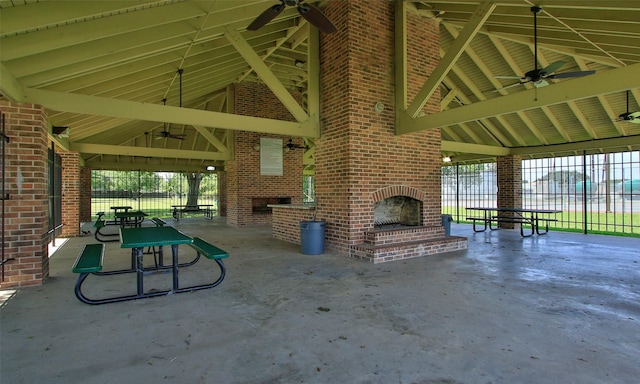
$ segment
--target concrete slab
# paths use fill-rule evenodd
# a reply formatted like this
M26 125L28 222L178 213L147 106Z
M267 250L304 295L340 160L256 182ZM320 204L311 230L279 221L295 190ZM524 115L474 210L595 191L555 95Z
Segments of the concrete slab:
M92 236L69 239L51 257L51 277L44 286L17 290L0 308L1 383L13 383L314 383L631 383L640 378L640 258L637 239L553 232L546 236L522 238L518 231L508 230L474 234L470 226L452 224L452 234L469 237L469 250L375 265L330 254L302 255L298 246L273 239L268 227L234 229L226 227L221 219L211 221L195 218L173 223L187 234L201 237L230 252L227 279L215 289L128 302L91 306L79 302L72 293L76 278L70 268L83 244L95 241ZM135 288L132 282L97 277L93 280L101 292ZM128 263L128 254L115 243L107 244L108 264ZM193 279L205 278L216 269L213 263L205 259L192 269ZM164 276L158 276L158 287L165 283Z

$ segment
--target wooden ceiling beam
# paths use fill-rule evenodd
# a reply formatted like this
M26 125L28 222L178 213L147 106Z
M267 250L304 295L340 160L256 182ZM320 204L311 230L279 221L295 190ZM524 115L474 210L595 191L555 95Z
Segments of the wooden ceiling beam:
M194 151L179 149L157 148L149 148L133 146L108 145L102 144L80 143L70 143L70 150L82 153L89 153L105 155L133 156L142 157L157 157L179 159L210 160L233 160L228 152L224 153L216 152Z
M309 120L309 116L277 78L242 36L241 33L226 27L225 35L229 41L244 58L253 69L298 122L304 122Z
M406 111L399 111L398 115L405 114L412 118L416 118L424 106L431 97L435 91L470 43L496 6L493 1L485 0L478 7L443 58L440 61L409 106Z
M15 101L45 105L48 109L91 115L117 117L132 120L143 120L167 123L193 125L265 133L275 133L294 136L305 136L316 137L316 130L311 122L300 123L215 112L168 106L82 95L48 91L39 89L23 88L23 97Z

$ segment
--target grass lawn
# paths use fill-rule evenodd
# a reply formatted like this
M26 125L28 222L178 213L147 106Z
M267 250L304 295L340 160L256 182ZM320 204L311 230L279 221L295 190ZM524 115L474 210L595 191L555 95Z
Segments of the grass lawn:
M92 203L91 212L93 221L97 216L97 212L105 212L106 218L113 218L114 211L110 207L119 206L129 206L134 210L140 210L146 213L151 217L170 218L173 210L172 205L182 205L186 204L186 198L142 198L138 199L124 198L92 198ZM217 199L204 197L198 200L198 204L212 204L215 211L217 208Z

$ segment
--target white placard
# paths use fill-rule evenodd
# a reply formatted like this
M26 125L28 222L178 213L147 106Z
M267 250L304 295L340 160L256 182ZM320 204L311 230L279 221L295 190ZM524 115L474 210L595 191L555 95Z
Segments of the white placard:
M283 176L283 139L267 138L260 138L260 174L267 176Z

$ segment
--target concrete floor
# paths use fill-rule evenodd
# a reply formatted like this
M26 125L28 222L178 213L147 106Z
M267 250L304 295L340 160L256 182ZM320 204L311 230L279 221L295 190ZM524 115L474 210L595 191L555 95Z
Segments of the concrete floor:
M300 254L298 246L270 238L270 227L231 229L218 219L213 222L194 217L175 225L188 234L200 236L230 252L227 279L215 289L128 302L91 306L79 302L72 293L76 278L69 270L83 243L94 242L93 237L69 239L51 257L51 276L44 286L18 290L1 308L1 383L347 383L632 383L640 378L640 240L554 232L544 237L521 238L519 232L507 230L474 234L469 225L452 225L452 234L469 237L469 250L390 263L374 265L327 253L313 256ZM105 268L128 266L128 253L115 243L108 244ZM135 286L133 282L117 282L107 277L94 277L93 283L104 293ZM193 270L195 280L215 271L214 263L204 259ZM170 274L153 278L170 279Z

